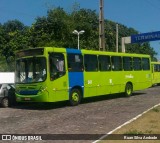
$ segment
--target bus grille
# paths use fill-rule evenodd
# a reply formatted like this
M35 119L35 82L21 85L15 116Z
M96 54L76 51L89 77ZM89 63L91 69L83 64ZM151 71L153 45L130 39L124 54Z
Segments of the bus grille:
M38 91L39 90L22 90L18 92L20 93L18 94L23 95L37 95Z

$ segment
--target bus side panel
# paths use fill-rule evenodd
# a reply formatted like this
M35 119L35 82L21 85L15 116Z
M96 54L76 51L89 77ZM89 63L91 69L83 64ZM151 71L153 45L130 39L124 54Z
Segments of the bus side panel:
M124 72L122 71L112 71L109 78L109 81L112 86L111 94L112 93L113 94L114 93L118 93L123 92L124 80L125 79L124 76Z
M114 93L119 93L124 91L124 82L125 84L124 78L124 74L121 70L121 72L111 72L113 71L102 72L98 71L100 72L86 72L84 73L85 83L85 89L84 96L87 97L102 95L104 95Z
M99 78L98 80L99 76L98 78L99 73L97 72L84 72L84 90L85 88L84 93L84 97L89 97L98 95L97 94L97 89L99 82L98 84Z
M98 80L97 93L97 95L104 95L109 94L118 93L123 91L124 81L123 74L124 74L123 72L107 71L105 72L99 72L99 76L97 80Z
M133 74L134 76L134 85L133 90L141 90L151 87L152 83L151 80L152 76L151 78L151 72L149 71L138 71Z
M72 88L80 87L82 90L83 93L84 82L83 78L84 80L83 72L68 72L69 82L69 86L70 92Z
M151 63L152 71L152 85L157 84L159 84L160 82L160 62L153 62Z
M49 101L51 102L62 101L70 99L68 97L68 77L67 72L65 75L53 81L50 81L49 85L48 83L49 92L50 90L49 95Z
M99 72L99 74L98 79L97 79L99 83L97 89L97 95L103 95L110 94L112 91L112 85L111 72L109 71L105 71L107 72Z
M153 72L152 77L152 84L154 85L155 84L159 84L160 82L160 72Z

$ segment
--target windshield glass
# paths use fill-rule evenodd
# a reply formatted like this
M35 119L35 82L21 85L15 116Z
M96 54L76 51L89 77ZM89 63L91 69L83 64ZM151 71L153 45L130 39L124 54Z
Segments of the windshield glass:
M16 83L25 83L40 82L44 81L46 78L46 59L43 57L34 57L32 58L27 58L21 59L16 61Z

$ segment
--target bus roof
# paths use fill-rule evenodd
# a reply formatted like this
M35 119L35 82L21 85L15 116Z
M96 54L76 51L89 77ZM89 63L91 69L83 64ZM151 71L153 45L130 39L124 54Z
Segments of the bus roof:
M87 54L92 54L105 55L113 55L117 56L115 55L120 56L139 56L150 57L150 55L144 54L128 53L115 52L101 51L87 50L82 50L81 49L82 53Z
M40 47L42 48L38 47L40 48L31 48L23 50L21 50L17 52L17 55L20 55L21 58L23 56L39 55L37 54L41 55L43 53L43 49L49 52L66 52L67 48L72 54L72 52L75 53L79 53L81 52L83 54L90 54L105 55L126 56L134 56L132 57L136 56L140 57L141 56L146 57L150 57L150 55L144 54L128 53L113 52L103 51L90 50L84 49L79 49L81 50L70 48L54 47L42 47L44 48ZM23 53L23 52L28 53L29 53L28 55ZM32 52L35 51L35 53ZM16 56L18 57L20 57L18 56Z
M151 64L160 64L160 61L154 62L156 61L152 61Z

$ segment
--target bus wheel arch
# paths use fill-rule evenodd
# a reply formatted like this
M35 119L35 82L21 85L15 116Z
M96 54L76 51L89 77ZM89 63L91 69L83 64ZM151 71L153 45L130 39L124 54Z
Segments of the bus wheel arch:
M73 87L70 91L69 96L69 101L71 106L75 106L79 104L81 101L83 94L82 88L78 86Z
M133 86L132 82L127 82L125 88L125 95L126 97L130 97L132 95L133 91Z

